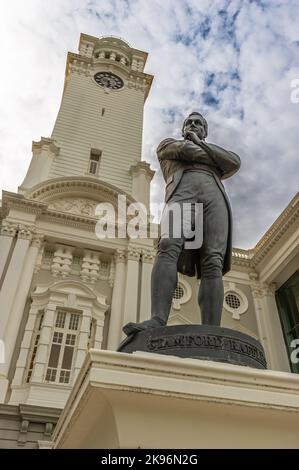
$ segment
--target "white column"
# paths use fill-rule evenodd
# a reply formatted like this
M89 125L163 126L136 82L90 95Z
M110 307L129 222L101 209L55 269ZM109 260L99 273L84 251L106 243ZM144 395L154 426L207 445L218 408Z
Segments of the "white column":
M19 284L28 250L31 237L31 231L25 228L19 229L18 237L5 277L0 294L0 304L1 308L0 323L0 339L4 341L7 326L15 298L19 289ZM5 364L0 365L1 369L1 375L7 375L8 365L6 358L5 359ZM14 345L5 344L4 342L5 351L11 349ZM15 329L19 326L14 325Z
M154 250L143 250L142 257L142 265L141 282L140 305L140 321L147 320L151 318L151 275L153 266L154 256Z
M132 246L127 248L127 266L126 279L124 300L123 317L123 324L122 326L129 322L137 322L137 312L138 292L139 270L140 250Z
M75 362L74 367L74 374L73 383L75 381L83 363L87 353L87 349L88 339L90 328L90 324L92 317L91 308L84 308L83 310L82 317L78 339L78 343Z
M18 286L19 281L31 238L31 234L30 230L24 230L18 233L18 238L10 261L2 287L0 293L0 303L2 311L2 314L0 318L0 338L3 335L11 308L13 303Z
M0 279L2 275L3 274L8 255L11 248L12 243L16 233L16 225L7 223L1 227L0 244ZM3 225L5 222L4 220Z
M40 336L39 345L38 345L35 359L35 363L32 374L31 382L38 382L40 383L44 381L47 363L49 355L51 344L52 334L54 326L56 305L49 302L45 310L45 312Z
M24 310L34 271L35 265L43 237L41 236L34 235L25 260L24 266L16 294L14 300L11 311L8 324L7 325L4 337L6 348L6 359L7 367L9 367L20 325L24 312Z
M29 360L29 356L31 352L31 348L34 332L38 310L39 307L33 304L30 309L28 319L26 325L24 334L21 345L19 356L17 361L16 368L14 376L12 383L12 387L22 385L23 381L24 374Z
M264 349L268 368L272 368L271 367L273 361L269 344L268 338L268 334L266 326L261 298L261 289L259 284L257 281L257 274L249 274L252 281L251 288L254 304L256 315L257 327L258 325L259 340L262 345Z
M122 324L122 317L123 301L125 282L125 250L118 249L115 254L114 261L115 259L115 268L113 289L111 307L108 338L107 349L112 350L116 350L119 345L120 341Z
M148 215L150 215L150 184L153 177L156 171L150 169L150 165L144 161L140 161L135 165L130 167L130 173L132 176L132 195L136 201L144 204L148 212Z
M256 284L251 286L251 289L253 300L255 311L257 325L259 336L259 340L264 349L266 357L268 368L273 361L272 360L269 349L268 342L268 336L267 331L263 314L263 309L261 299L261 290Z
M104 318L104 314L103 317L96 317L96 327L94 345L94 349L100 349L102 348L103 336Z
M271 358L271 369L290 372L290 367L288 358L288 354L283 335L282 328L275 298L275 294L276 286L274 282L270 284L264 284L263 287L262 294L263 310L265 318L265 322L268 333L268 339L269 337L268 345Z
M268 369L277 370L288 371L290 370L286 350L283 339L274 293L273 286L264 285L258 282L258 277L257 273L250 273L251 285L251 289L253 297L259 334L259 339L265 351Z

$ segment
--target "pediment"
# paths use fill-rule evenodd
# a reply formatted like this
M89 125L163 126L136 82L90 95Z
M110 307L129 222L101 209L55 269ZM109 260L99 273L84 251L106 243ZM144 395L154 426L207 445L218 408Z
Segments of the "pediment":
M51 201L48 205L48 209L57 211L62 212L70 213L78 215L85 217L95 217L96 208L99 202L89 198L69 197L61 198Z
M37 304L44 305L51 301L56 305L68 308L81 308L82 306L86 306L86 300L92 302L95 308L94 312L99 311L105 312L109 306L107 303L107 297L101 293L96 291L85 285L82 282L73 280L60 280L48 285L42 285L36 286L34 291L31 295L32 298Z
M99 203L110 203L117 211L118 203L118 197L121 195L126 197L126 204L127 206L136 200L116 187L110 184L91 177L69 177L67 178L57 178L46 181L37 185L26 194L25 199L33 200L47 204L49 210L77 215L85 217L96 217L95 210Z

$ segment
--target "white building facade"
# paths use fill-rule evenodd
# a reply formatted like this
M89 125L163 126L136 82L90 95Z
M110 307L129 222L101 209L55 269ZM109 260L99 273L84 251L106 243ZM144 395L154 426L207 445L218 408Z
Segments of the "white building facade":
M121 199L124 213L132 202L142 202L149 211L150 183L155 173L141 158L143 108L154 77L144 72L147 54L131 47L123 40L112 37L97 38L81 34L78 54L68 53L65 82L61 105L51 137L43 137L32 145L32 158L26 177L16 193L3 191L1 211L0 294L0 336L3 355L0 368L0 447L25 447L68 446L102 446L85 438L84 444L71 435L66 439L62 428L69 418L63 414L53 439L53 430L61 413L78 387L82 373L91 357L96 362L124 361L122 353L114 353L123 337L121 329L126 322L148 319L150 315L150 276L155 253L155 239L131 239L127 236L100 240L95 233L97 219L96 207L101 203L110 203L118 215ZM253 250L234 249L232 269L225 277L225 296L222 325L248 334L259 340L264 346L269 370L261 372L268 380L260 378L266 390L271 373L281 373L281 379L275 375L278 385L287 380L297 400L268 406L283 407L298 417L299 399L295 392L299 377L291 374L299 371L291 342L298 337L299 282L298 277L299 254L298 193ZM198 280L181 276L174 295L169 324L200 323L197 302ZM136 445L135 441L124 442L113 438L111 442L102 440L103 445L121 447ZM232 373L229 366L223 366L229 378ZM116 221L116 230L122 230L121 224ZM103 356L96 356L95 349Z

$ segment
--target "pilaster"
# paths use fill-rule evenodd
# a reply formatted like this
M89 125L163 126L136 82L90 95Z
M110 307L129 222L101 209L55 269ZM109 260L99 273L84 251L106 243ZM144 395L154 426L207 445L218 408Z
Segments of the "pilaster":
M265 284L264 282L262 292L262 298L265 320L267 327L272 359L271 365L274 370L279 370L288 372L290 371L289 360L286 346L284 341L280 319L275 298L275 292L277 288L275 283Z
M90 323L92 318L92 313L91 308L84 308L82 314L80 329L78 336L77 349L74 365L74 374L72 382L74 382L80 370L86 356L87 350L88 339L90 327Z
M123 325L129 322L137 322L138 293L139 273L139 265L141 253L140 249L132 245L127 248L127 266L126 273L125 294L124 298L123 321Z
M4 339L8 322L17 293L19 289L27 254L34 229L33 227L18 225L18 230L17 239L6 273L0 293L0 302L2 313L0 317L0 339ZM7 370L9 364L5 363L5 369ZM5 344L6 350L11 345ZM13 328L18 328L15 324Z
M283 339L275 298L275 284L263 284L259 282L257 273L253 272L249 274L251 281L251 287L256 313L256 317L259 334L259 338L264 348L269 369L286 371L290 371L286 349Z
M0 244L1 248L0 253L0 280L4 272L5 267L8 257L8 256L12 246L13 240L16 234L17 230L17 226L16 224L3 221L2 224L0 238ZM1 289L1 284L0 287Z
M27 253L22 273L16 294L14 300L5 333L4 338L6 346L6 359L7 367L9 368L17 337L23 314L31 283L37 258L43 239L43 235L39 234L34 234L32 237L30 246Z
M258 280L258 274L252 271L249 275L251 281L251 285L250 285L254 303L257 323L259 335L259 339L264 349L268 366L272 366L273 358L271 351L271 346L269 343L268 333L264 314L263 310L262 297L262 289L260 284Z
M27 367L31 350L31 346L33 341L33 337L35 332L36 321L38 312L38 305L31 305L22 341L19 356L17 361L16 368L14 376L12 383L12 387L16 387L21 386L25 379L24 375Z
M111 308L109 328L107 349L112 350L116 350L120 342L122 323L122 313L124 292L125 282L125 265L126 257L125 250L121 249L117 249L115 253L114 260L115 264L114 281Z
M140 161L135 165L130 167L130 173L132 176L132 195L136 201L140 202L140 203L144 204L149 214L150 208L150 184L153 177L156 172L150 169L150 165L144 161Z
M41 329L40 340L37 349L34 367L33 369L31 381L40 383L44 381L47 363L48 354L51 343L52 334L54 326L56 305L50 302L49 302L45 310L43 322Z
M96 320L96 327L94 344L94 348L96 349L100 349L102 348L103 336L104 318L104 315L103 317L97 317Z
M148 320L151 316L151 275L154 261L155 257L155 251L152 249L147 249L142 251L142 260L141 281L140 304L140 321Z

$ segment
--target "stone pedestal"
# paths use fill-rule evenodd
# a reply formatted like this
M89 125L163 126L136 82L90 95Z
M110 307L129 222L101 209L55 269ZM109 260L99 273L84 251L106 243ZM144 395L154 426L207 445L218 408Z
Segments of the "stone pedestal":
M299 417L299 376L295 374L247 367L218 362L176 357L142 352L130 354L92 349L87 355L52 437L56 449L217 449L298 448Z
M262 345L255 339L247 335L234 330L217 326L203 325L177 325L162 327L140 332L135 335L131 335L120 344L118 352L132 353L137 351L141 351L188 358L202 359L252 367L260 369L267 369L264 351Z

